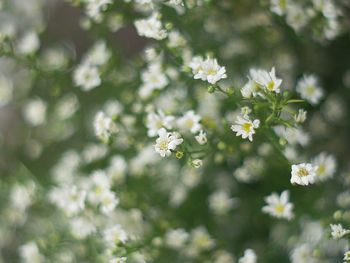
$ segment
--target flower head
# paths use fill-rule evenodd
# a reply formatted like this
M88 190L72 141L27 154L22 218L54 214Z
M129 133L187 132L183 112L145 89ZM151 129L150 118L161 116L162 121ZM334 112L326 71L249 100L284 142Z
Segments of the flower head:
M214 84L220 80L221 79L227 78L226 71L225 67L221 67L218 63L216 59L207 58L205 61L201 60L197 58L196 59L197 64L196 62L191 63L192 65L193 72L195 73L194 78L195 79L201 79L201 80L209 82L210 84Z
M244 139L248 138L251 142L253 139L253 134L255 134L255 129L259 128L260 122L258 119L251 121L247 115L243 115L245 116L237 116L237 118L235 124L231 126L232 131L236 132L236 136L242 136L243 140Z
M156 141L155 147L155 151L158 153L163 157L167 157L171 155L171 151L175 150L178 144L179 146L183 141L183 139L178 137L176 133L171 133L167 132L164 128L161 128L158 132L158 136L159 136Z
M293 218L293 204L289 202L289 191L286 190L282 192L280 196L279 197L277 193L273 193L265 198L267 205L262 208L262 211L271 215L272 216L279 218L284 218L289 220Z
M307 185L311 184L315 182L316 177L317 165L316 167L309 163L303 163L296 165L292 165L291 179L290 181L292 184Z

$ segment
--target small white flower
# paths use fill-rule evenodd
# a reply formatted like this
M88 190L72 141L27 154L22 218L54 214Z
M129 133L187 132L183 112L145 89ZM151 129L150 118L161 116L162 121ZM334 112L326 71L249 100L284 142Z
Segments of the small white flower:
M289 191L286 190L282 192L280 196L279 197L277 193L273 193L265 198L265 202L268 204L262 208L262 211L275 217L280 218L285 218L288 220L292 219L294 215L293 214L293 204L289 202Z
M316 76L312 75L304 75L302 79L297 83L296 91L300 94L301 97L309 102L314 105L318 104L322 98L324 94L323 90L318 84L318 80Z
M78 86L84 91L88 91L94 88L95 88L101 84L101 81L99 73L96 67L86 64L80 64L75 70L73 76L74 81L76 86Z
M316 167L309 163L303 163L296 165L292 165L291 180L289 181L293 184L306 185L312 184L315 182L316 176L317 167Z
M322 152L311 161L313 165L318 167L316 171L316 180L317 182L321 182L326 180L332 178L336 170L336 166L337 166L334 156L326 154L325 152Z
M109 263L125 263L127 262L127 258L125 257L115 257L111 259L110 259Z
M203 145L207 143L207 134L202 130L200 130L199 134L195 136L196 141L201 145Z
M112 135L118 132L118 129L116 125L111 118L105 115L104 112L101 111L96 114L94 121L94 128L96 136L105 142L109 142L108 141Z
M84 64L94 65L95 66L99 66L103 65L107 63L111 55L111 54L106 45L106 42L102 40L96 42L92 48L88 53L84 59Z
M266 90L270 92L280 93L280 86L282 82L282 79L277 78L275 72L275 68L273 67L270 72L268 72L264 70L258 70L256 75L253 80L260 85Z
M110 191L104 191L101 195L100 199L101 205L101 212L105 214L110 214L119 203L119 199L116 196L114 192Z
M244 252L244 256L239 259L238 263L256 263L257 261L257 257L254 251L255 250L250 249L246 249Z
M289 0L270 0L270 10L280 16L284 15L286 11L288 3Z
M196 133L200 131L202 127L200 123L201 118L200 116L195 114L194 111L190 110L191 111L187 111L182 117L177 120L177 124L182 131L189 131L192 133Z
M114 226L106 229L105 230L103 233L103 237L105 241L108 246L113 247L119 244L119 243L123 243L123 244L127 241L128 237L127 233L124 230L121 226L117 224L117 225Z
M147 69L148 70L144 70L141 74L141 78L143 83L141 87L140 88L139 93L142 98L146 98L150 96L154 90L159 90L164 89L164 88L169 82L166 76L163 71L160 63L156 62L157 63L150 64Z
M210 195L209 200L209 206L212 211L217 214L220 215L226 214L229 210L233 208L236 203L236 199L230 197L227 192L226 192L222 190L218 190Z
M307 111L306 111L303 109L299 109L297 114L294 115L294 119L296 123L300 123L298 124L304 123L307 117Z
M31 54L35 52L39 49L40 45L40 41L37 34L34 32L28 32L20 39L17 45L17 52L23 55L27 55Z
M156 141L155 147L155 151L161 155L163 157L167 157L171 155L171 151L175 150L177 146L181 144L183 141L183 139L178 137L176 133L170 133L165 130L167 129L161 128L158 132L158 136L159 136Z
M148 38L153 38L157 40L161 40L165 38L167 35L167 31L162 28L162 24L158 17L159 17L159 13L154 13L149 18L145 19L141 19L137 20L134 24L136 28L138 33L140 36L144 36Z
M179 228L180 229L174 229L167 231L167 232L165 236L165 242L167 246L173 249L179 249L183 247L189 238L189 234L183 229Z
M350 251L348 251L344 253L344 257L343 260L347 262L350 261Z
M102 12L106 9L108 5L112 3L112 0L87 0L86 8L86 12L88 16L92 19L97 22L100 22L102 19Z
M42 124L45 122L46 118L47 104L42 100L38 98L30 101L26 104L23 110L23 115L28 124L32 126L37 126Z
M43 256L41 255L38 247L34 241L31 241L23 245L19 248L19 253L21 258L23 262L28 263L41 263L45 261Z
M160 110L159 109L157 113L152 112L147 115L146 126L148 129L148 136L151 137L157 136L158 132L161 128L172 129L172 125L174 121L174 116L167 116Z
M220 79L224 79L227 78L226 71L225 67L221 67L218 63L216 59L207 58L206 60L202 61L199 60L201 59L196 58L197 61L192 63L192 70L197 73L194 75L194 79L201 79L201 80L209 82L210 84L214 84L220 80ZM195 64L200 63L199 66Z
M339 239L346 235L350 233L350 230L346 229L345 230L341 224L330 224L331 230L332 230L331 234L334 240L335 239Z
M236 136L242 136L243 140L244 139L248 138L251 141L253 141L253 134L255 134L255 129L257 129L259 127L260 123L261 122L257 119L253 121L250 120L248 115L244 116L237 116L237 118L234 125L231 126L231 130L234 132L236 132Z
M203 161L199 159L196 159L192 161L192 164L194 168L199 168L203 165Z

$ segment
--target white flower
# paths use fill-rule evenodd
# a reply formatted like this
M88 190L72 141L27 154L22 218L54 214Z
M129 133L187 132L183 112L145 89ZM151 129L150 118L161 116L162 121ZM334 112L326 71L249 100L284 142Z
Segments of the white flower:
M103 237L105 241L108 246L113 247L119 244L119 243L123 243L123 244L127 241L128 237L127 233L124 230L121 226L117 224L112 227L107 228L103 233Z
M239 259L238 263L256 263L257 261L257 257L254 251L255 250L250 249L246 249L244 252L244 256Z
M297 83L296 91L300 94L301 97L309 102L314 105L318 104L322 98L324 94L323 90L318 84L318 80L316 76L312 75L304 75L302 79Z
M158 153L163 157L167 157L171 155L171 151L175 150L176 146L180 145L183 141L183 139L178 137L176 133L170 133L165 130L167 129L161 128L158 132L158 136L159 136L156 141L155 147L155 151Z
M182 117L177 120L177 124L182 131L189 131L192 133L196 133L200 131L202 127L200 123L201 118L200 116L195 114L194 111L190 110L191 111L187 111Z
M208 58L206 60L202 61L202 62L197 68L197 73L194 75L194 79L201 79L201 80L209 82L210 84L214 84L220 80L220 79L224 79L227 78L226 71L225 67L221 67L218 63L216 59L212 59Z
M73 76L74 81L76 86L78 86L84 91L88 91L94 88L95 88L101 84L101 80L97 68L88 64L80 64L75 70Z
M151 64L150 64L147 70L143 71L141 75L141 78L144 84L140 87L139 94L142 98L146 98L150 96L154 90L158 89L159 90L163 89L169 83L167 78L165 74L164 74L161 66L159 62Z
M140 36L144 36L148 38L153 38L157 40L161 40L165 38L167 35L167 31L162 28L162 24L158 17L159 17L159 13L153 13L149 18L145 19L141 19L137 20L134 24L136 28L138 33Z
M297 32L299 32L302 28L306 26L310 18L305 10L299 5L295 3L291 3L287 6L286 15L286 20L289 25Z
M313 250L310 246L309 244L301 244L292 250L290 257L292 263L314 263L319 262L317 259L317 262L313 256Z
M202 66L204 62L204 59L200 56L196 56L192 58L188 65L192 70L193 75L195 75L199 73L202 69Z
M203 165L203 161L199 159L194 159L196 160L192 160L192 164L194 168L199 168Z
M183 229L179 228L180 229L174 229L167 231L166 235L165 236L165 241L166 245L173 249L179 249L183 247L189 238L189 234Z
M153 137L157 135L159 130L162 128L171 129L172 127L173 122L175 118L172 116L167 116L160 110L159 109L157 113L152 112L147 115L146 126L148 129L148 135L149 137Z
M45 122L46 118L47 104L42 100L38 98L30 101L26 104L23 110L23 113L24 117L28 124L32 126L37 126L42 124Z
M101 212L105 214L110 214L119 203L119 199L116 196L114 192L110 191L103 191L100 198L101 206Z
M203 145L207 143L207 134L202 130L200 130L199 134L195 136L196 141L201 145Z
M231 126L231 130L234 132L236 132L236 136L242 136L243 140L244 139L248 138L251 142L253 139L253 134L255 134L255 129L257 129L259 127L260 123L261 122L257 119L253 121L250 120L248 115L244 116L237 116L237 118L234 125Z
M17 44L17 52L23 55L27 55L31 54L35 52L39 49L40 45L40 41L36 33L32 31L27 33L21 38Z
M101 111L96 114L94 121L94 128L96 136L102 140L102 141L107 142L113 134L117 133L118 129L116 125L111 118L105 115L104 112Z
M288 3L289 0L270 0L270 10L278 15L280 15L281 16L285 14Z
M168 35L169 42L168 40L168 46L171 48L175 48L183 46L186 44L186 39L177 31L171 31Z
M107 7L108 5L112 3L112 0L87 0L86 11L87 15L92 19L97 22L100 22L102 18L102 11L104 11Z
M307 111L306 111L303 109L299 109L297 114L294 115L294 119L296 123L300 123L298 124L304 123L307 117Z
M191 236L191 246L192 246L198 251L202 251L207 250L213 247L215 244L214 240L211 238L207 230L203 227L198 227L192 231Z
M96 231L96 228L92 221L82 217L76 217L78 218L74 218L69 221L70 225L70 230L73 236L78 239L83 239L90 235Z
M240 182L247 183L251 183L256 181L260 178L265 167L265 162L262 158L258 157L249 157L244 160L243 166L239 168L234 171L234 177Z
M341 224L330 224L331 230L332 230L331 234L334 240L335 239L339 239L346 235L350 233L350 230L346 229L345 230Z
M289 220L293 218L293 204L289 202L289 191L286 190L282 192L280 196L279 197L277 193L273 193L265 198L265 202L268 204L262 208L262 211L275 217L280 218L285 218Z
M30 263L41 263L45 261L43 256L41 255L39 250L35 242L33 241L31 241L23 245L19 248L19 253L21 258L23 262Z
M222 190L218 190L210 195L209 198L209 206L211 210L215 213L219 215L221 215L225 214L235 205L236 201L234 198L230 198L230 196L226 192Z
M328 155L324 152L322 152L312 160L312 164L318 167L316 171L316 178L315 178L317 182L324 181L330 178L332 178L336 170L336 166L337 166L334 156L330 155Z
M296 165L292 165L292 169L290 182L293 184L306 185L312 184L315 182L316 176L317 167L316 167L309 163L303 163Z
M350 261L350 251L348 251L344 253L344 257L343 260L347 262Z
M125 263L127 262L127 258L125 257L115 257L111 259L110 259L109 263Z
M266 90L270 92L280 93L280 86L282 82L282 79L277 78L275 72L275 68L273 67L270 72L268 72L264 70L258 70L256 75L255 75L253 80L260 85Z
M100 66L106 64L109 59L111 55L110 51L107 49L106 42L102 40L101 40L97 42L96 42L85 58L84 60L84 64L87 64L96 66Z

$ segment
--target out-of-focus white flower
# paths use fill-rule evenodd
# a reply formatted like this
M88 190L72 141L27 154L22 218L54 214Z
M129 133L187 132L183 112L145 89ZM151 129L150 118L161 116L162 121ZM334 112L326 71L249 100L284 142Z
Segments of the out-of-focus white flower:
M280 16L284 15L285 14L288 3L289 0L270 0L270 10Z
M86 7L86 12L88 16L92 19L97 22L100 22L102 19L102 12L106 10L108 6L108 5L112 3L112 0L87 0Z
M151 137L157 136L158 132L161 128L171 129L174 121L174 116L167 116L160 110L159 109L157 113L152 112L147 115L146 126L148 129L148 136Z
M250 249L246 249L244 252L244 256L239 259L238 262L239 263L256 263L257 261L257 257L255 252L253 251L255 250Z
M74 81L76 86L78 86L84 91L88 91L99 86L101 83L101 81L99 73L96 67L88 64L80 64L75 70L73 76Z
M168 46L171 48L175 48L180 47L186 45L186 39L177 31L171 31L168 35Z
M283 126L278 126L274 127L274 130L278 136L279 136L286 140L289 144L293 146L298 144L302 146L306 146L309 142L309 135L303 131L300 127L296 128L287 128Z
M111 158L110 163L107 169L107 172L108 176L112 178L112 180L116 181L118 183L122 182L124 180L126 171L127 171L128 166L126 161L125 161L124 157L120 156L121 155L116 155Z
M293 218L293 204L289 202L289 191L286 190L282 192L280 196L279 197L277 193L273 193L265 198L265 202L268 204L262 208L262 211L271 215L272 216L279 218L285 218L289 220Z
M37 34L35 32L31 31L32 32L27 32L19 41L17 44L17 49L18 53L23 55L27 55L31 54L35 52L39 49L40 45L40 41Z
M75 217L77 218L73 218L69 221L70 225L70 230L73 236L78 239L83 239L90 235L96 231L96 228L92 221L82 217Z
M142 72L141 76L142 82L143 80L143 85L140 87L139 94L142 98L146 98L150 96L154 90L160 90L164 88L169 83L167 78L162 69L161 65L157 62L149 65L148 69Z
M167 231L166 235L165 236L165 242L167 246L173 249L181 249L185 244L189 238L189 234L183 229L179 228L180 229L174 229Z
M215 253L215 258L214 263L234 263L236 262L234 256L229 253L226 251L221 250Z
M236 136L242 136L243 140L244 139L248 138L251 141L253 141L253 134L255 134L255 129L259 128L260 122L257 118L253 121L250 120L249 116L245 115L247 116L237 116L236 120L234 125L231 126L231 130L234 132L236 132Z
M310 18L305 10L299 5L295 3L291 3L287 6L286 13L286 20L289 26L290 26L297 32L301 31L300 30L306 26L309 21Z
M203 161L200 159L194 159L193 161L192 159L192 164L194 168L199 168L203 165Z
M206 228L202 227L197 227L196 229L192 230L191 234L191 238L190 247L196 251L197 253L210 249L215 246L215 241L211 238Z
M313 184L315 181L316 177L317 165L316 167L309 163L303 163L296 165L292 165L292 169L290 182L293 184L306 185Z
M103 65L107 63L111 55L111 53L108 49L106 45L106 42L102 40L101 40L97 42L96 42L92 48L88 53L84 59L84 64L94 65L95 66L99 66Z
M16 209L20 211L25 211L27 208L32 203L34 191L35 190L35 186L34 182L26 185L20 185L16 184L11 191L10 197L11 203L12 206Z
M34 99L33 99L26 104L23 110L23 115L28 124L33 125L31 126L36 126L40 125L44 123L46 119L46 115L47 105L44 101L38 98Z
M209 206L212 211L217 214L220 215L226 214L229 210L233 208L236 203L236 201L235 199L230 197L227 192L222 190L218 190L210 195L209 198Z
M115 257L111 259L110 259L109 263L125 263L127 262L127 258L125 257Z
M346 229L345 230L341 224L330 224L331 230L331 234L334 240L335 239L339 239L346 235L350 233L350 230Z
M121 226L117 224L104 230L103 235L103 237L107 245L111 247L114 247L120 243L124 243L123 244L127 241L128 237L127 233L125 231Z
M205 131L201 130L200 130L198 135L195 136L196 141L201 145L203 145L207 143L207 135Z
M116 196L114 192L110 191L103 191L103 192L100 197L101 208L101 212L105 214L108 214L112 212L119 203L119 199Z
M292 263L315 263L319 262L319 260L313 257L313 250L311 246L308 244L304 243L304 244L299 245L292 250L290 257Z
M171 155L171 152L175 150L177 146L181 144L183 141L183 139L178 137L179 136L175 133L170 133L165 130L167 129L161 128L158 132L158 136L159 136L156 141L155 147L155 151L161 155L163 157L167 157Z
M179 128L183 131L189 131L192 133L196 133L200 131L202 127L200 123L201 118L199 115L195 114L193 110L189 110L191 111L188 111L181 117L177 120L177 124Z
M209 57L205 60L195 57L193 61L190 64L190 65L192 69L195 74L193 79L201 79L201 80L209 82L210 84L214 84L220 80L223 79L227 78L226 71L225 67L220 66L217 61L218 60L214 59L209 58Z
M140 36L144 36L148 38L153 38L157 40L161 40L165 38L166 38L167 34L166 30L163 29L161 21L159 19L159 14L157 13L153 13L149 18L145 19L141 19L137 20L134 24L136 28L138 33Z
M256 181L260 178L265 167L265 162L262 158L258 157L249 157L244 160L243 166L239 168L234 171L234 177L240 182L247 183L251 183Z
M118 128L114 122L110 117L106 116L104 112L100 111L96 114L94 121L94 128L96 136L102 140L102 141L107 142L109 141L110 137L118 132Z
M314 105L318 104L322 98L324 94L323 89L319 86L317 77L314 75L304 75L302 79L297 83L296 91L300 94L301 97L309 102Z
M325 152L322 152L311 161L313 165L318 167L316 171L316 182L321 182L326 180L332 178L336 170L336 166L337 166L334 156L326 154Z
M56 113L59 118L59 119L64 120L69 118L73 116L76 111L78 110L79 106L79 102L77 98L74 94L70 93L66 95L57 103L55 110Z
M21 258L23 262L28 263L41 263L45 261L43 256L40 252L38 248L38 247L34 241L31 241L23 245L19 248L19 253Z

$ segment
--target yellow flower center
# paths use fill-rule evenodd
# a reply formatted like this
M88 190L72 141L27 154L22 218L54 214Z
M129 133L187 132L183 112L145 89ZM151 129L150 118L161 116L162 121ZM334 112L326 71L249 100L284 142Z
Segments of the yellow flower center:
M252 125L252 124L247 122L243 124L242 127L243 130L248 133L251 131Z
M297 174L298 174L299 177L304 177L309 175L309 172L304 168L300 168Z
M207 73L209 75L216 75L217 74L217 70L213 69L209 69Z
M166 151L168 148L168 142L165 140L161 140L163 141L159 142L158 146L161 150Z
M189 128L192 128L193 124L194 124L192 119L188 119L185 121L185 125Z
M277 214L283 214L285 209L284 205L282 204L278 204L275 206L275 210Z
M270 81L267 86L267 89L271 91L273 90L275 83L272 81Z
M317 172L317 174L324 174L326 170L326 166L324 164L320 164L322 165L319 165Z

